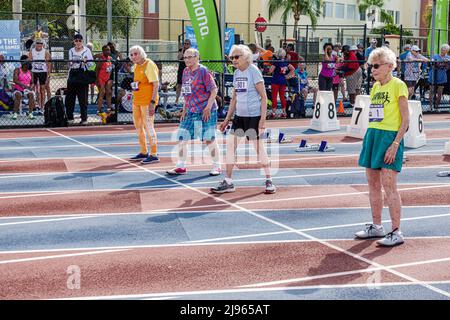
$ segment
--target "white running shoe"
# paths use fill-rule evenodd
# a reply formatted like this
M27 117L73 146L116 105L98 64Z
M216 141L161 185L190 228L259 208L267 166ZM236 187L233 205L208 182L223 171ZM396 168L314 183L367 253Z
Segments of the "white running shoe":
M221 174L222 172L222 170L220 166L218 166L214 165L209 173L210 176L217 176Z
M386 235L383 239L377 241L377 244L381 246L391 247L403 244L404 240L403 235L401 231L397 229L396 229Z
M360 231L355 234L356 237L360 239L365 239L380 238L385 237L385 232L383 226L379 227L377 227L373 224L366 224L365 226L365 230Z

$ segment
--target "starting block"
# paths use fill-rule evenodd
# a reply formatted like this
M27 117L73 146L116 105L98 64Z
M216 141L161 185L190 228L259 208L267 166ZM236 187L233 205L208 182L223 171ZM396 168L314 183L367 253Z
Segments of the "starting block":
M450 141L448 142L446 142L444 147L444 151L443 155L450 155Z
M306 140L301 140L299 147L294 151L299 152L308 152L313 151L324 152L328 152L335 151L335 148L331 147L328 146L328 142L327 141L323 141L322 140L320 144L314 144L308 145Z
M439 177L450 177L450 171L443 171L441 172L440 172L436 175Z
M271 136L271 131L267 131L264 138L267 139L267 143L277 143L277 142L281 144L284 143L292 143L293 141L292 137L286 136L284 133L280 132L279 132L277 137L277 135L273 136L275 137Z

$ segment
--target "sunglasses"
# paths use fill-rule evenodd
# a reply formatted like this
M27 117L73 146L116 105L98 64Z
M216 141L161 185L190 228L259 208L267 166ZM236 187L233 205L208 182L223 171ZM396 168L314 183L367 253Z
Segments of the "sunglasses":
M231 56L229 57L231 61L232 60L238 60L240 56L241 57L243 55L234 55L236 56Z
M380 67L380 66L388 64L389 63L384 63L382 64L369 64L368 66L375 69L379 69Z

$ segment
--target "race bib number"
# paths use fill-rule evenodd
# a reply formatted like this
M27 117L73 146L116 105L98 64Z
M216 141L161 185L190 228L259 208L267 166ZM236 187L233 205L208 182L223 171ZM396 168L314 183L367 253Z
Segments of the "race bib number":
M384 106L383 104L379 105L375 104L371 104L370 106L369 117L369 122L379 122L383 121L384 117Z
M300 81L302 85L304 85L308 84L308 80L306 79L301 79L301 81Z
M248 86L248 79L246 78L236 78L235 83L235 91L240 93L247 92Z
M327 66L329 69L334 69L335 68L335 64L333 63L328 63Z
M35 70L39 71L43 71L44 69L44 64L42 63L34 63L34 65L33 65Z
M139 89L139 82L132 82L130 85L132 90L134 91L138 91Z
M183 84L181 90L182 88L182 94L184 95L188 95L192 94L192 89L191 84Z
M112 71L112 64L110 67L109 65L106 69L107 74L108 73L111 73Z

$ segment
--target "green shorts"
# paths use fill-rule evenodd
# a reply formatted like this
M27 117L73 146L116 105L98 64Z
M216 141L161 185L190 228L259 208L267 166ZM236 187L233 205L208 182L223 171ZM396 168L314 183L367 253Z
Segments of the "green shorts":
M366 133L363 142L363 146L360 154L359 165L360 166L372 169L379 169L384 168L394 170L398 172L401 172L403 161L404 143L403 138L399 146L395 160L391 165L387 165L384 161L385 154L388 148L391 146L397 135L398 132L369 128Z

